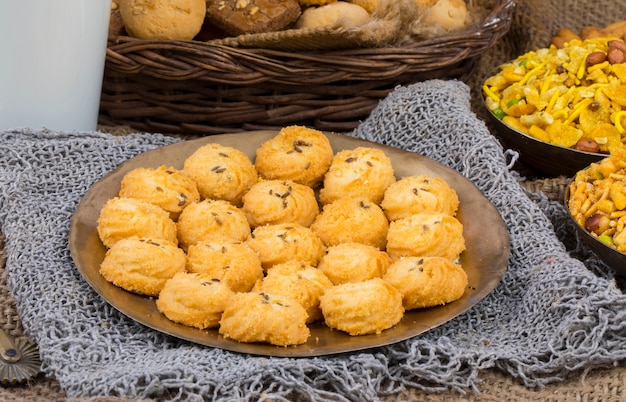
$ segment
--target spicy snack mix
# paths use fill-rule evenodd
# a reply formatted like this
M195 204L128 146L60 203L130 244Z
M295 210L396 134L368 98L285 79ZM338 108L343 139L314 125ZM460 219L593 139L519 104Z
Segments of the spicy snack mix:
M591 152L608 154L624 146L626 139L626 67L625 59L626 45L622 40L607 38L597 38L582 41L575 39L564 44L563 48L552 46L523 54L514 60L502 65L497 73L486 80L482 88L487 107L506 124L516 130L545 142L559 146Z

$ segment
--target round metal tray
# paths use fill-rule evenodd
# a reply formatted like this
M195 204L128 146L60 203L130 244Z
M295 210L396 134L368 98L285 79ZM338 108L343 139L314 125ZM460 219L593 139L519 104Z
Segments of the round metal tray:
M440 325L467 311L490 293L497 286L506 270L510 251L508 231L497 210L471 182L453 170L425 157L409 152L337 134L327 134L335 152L365 146L383 149L391 159L398 178L411 175L426 174L444 179L457 191L460 201L460 207L457 217L463 224L467 250L461 254L461 263L468 276L469 284L462 298L450 304L432 308L407 311L397 325L377 335L352 336L329 328L322 323L310 324L311 335L307 343L292 347L279 347L258 343L242 343L224 338L215 329L201 330L181 325L169 320L157 310L154 298L146 297L123 290L106 281L99 273L99 267L105 255L105 248L99 239L96 227L100 210L107 200L117 195L122 177L129 171L138 167L158 167L162 165L181 169L185 159L201 146L212 142L234 147L246 152L253 161L256 149L266 140L276 135L276 131L256 131L212 136L173 144L143 153L125 162L90 188L81 201L71 220L69 244L72 257L81 275L98 294L114 307L132 319L155 330L199 344L242 353L271 356L302 357L327 355L361 350L395 343L416 336Z

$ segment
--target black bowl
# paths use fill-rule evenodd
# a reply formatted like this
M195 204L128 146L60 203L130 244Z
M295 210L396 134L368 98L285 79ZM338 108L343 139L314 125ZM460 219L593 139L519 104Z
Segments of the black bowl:
M569 210L569 184L565 193L565 197L564 201L569 217L574 224L581 240L607 265L610 267L620 276L626 277L626 253L623 253L599 240L599 239L588 232L585 228L578 224Z
M505 144L509 148L518 152L520 162L538 172L548 177L552 177L565 176L570 177L587 166L608 156L607 154L594 153L582 151L571 148L567 148L551 144L532 137L512 128L506 124L493 113L487 106L483 97L483 104L488 113L489 119L497 131L497 135Z

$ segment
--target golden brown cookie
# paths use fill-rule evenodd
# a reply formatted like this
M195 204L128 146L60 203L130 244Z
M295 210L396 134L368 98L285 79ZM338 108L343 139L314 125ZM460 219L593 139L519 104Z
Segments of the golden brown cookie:
M234 241L244 241L249 237L251 230L245 215L241 210L225 200L207 200L190 204L181 214L176 224L179 242L183 249L187 250L189 246L200 241L206 241L218 239L228 239Z
M320 200L324 205L345 197L364 197L378 204L383 198L384 193L388 186L396 181L392 164L390 158L379 148L359 147L352 150L344 150L335 154L328 172L324 175L323 187L320 191Z
M300 261L316 267L325 251L325 246L317 235L309 228L296 224L278 224L276 225L268 225L256 227L246 242L259 256L261 260L263 268L267 270L275 265L293 260Z
M456 260L465 249L465 243L463 235L463 226L456 218L445 214L416 214L409 217L391 222L387 238L387 253L395 260L401 257L412 256L436 256Z
M241 199L244 193L257 181L258 175L256 169L247 154L235 148L215 143L211 143L200 147L184 161L183 172L195 180L202 198L217 200L226 200L237 206L241 206Z
M199 273L209 277L218 279L236 292L246 292L251 290L257 280L261 279L264 273L262 267L260 258L249 246L242 242L235 242L223 239L201 241L189 246L187 252L187 259L186 268L188 272Z
M266 293L270 295L280 295L292 298L297 301L304 307L308 315L307 324L321 319L322 315L319 305L320 296L328 289L334 285L319 269L304 263L297 261L290 261L273 266L268 272L266 276L255 285L253 291Z
M97 230L99 237L105 246L109 248L121 239L133 237L161 239L177 244L177 232L176 225L165 210L153 204L139 199L114 197L106 202L100 212L97 222Z
M310 335L310 331L306 324L307 316L306 310L295 300L287 297L256 292L237 293L232 297L223 314L220 323L219 333L227 338L246 343L263 342L278 346L291 346L305 343Z
M367 23L370 19L370 15L366 9L357 4L350 3L345 1L337 1L317 7L306 7L294 25L296 29L313 29L321 27L331 27L352 28Z
M326 324L331 328L346 332L351 335L379 334L384 330L392 327L400 321L404 313L401 293L394 287L380 278L374 278L367 281L337 285L327 290L320 300L320 305Z
M243 203L242 210L246 215L251 228L268 224L295 223L308 227L319 213L319 207L313 188L287 180L264 180L254 184L243 197Z
M433 25L437 25L447 30L458 30L464 28L468 23L469 13L464 0L437 0L425 13L424 24Z
M375 203L365 198L345 197L324 206L321 213L317 216L311 227L327 247L347 242L355 242L370 245L381 249L385 248L389 223L382 209Z
M200 200L200 195L195 181L178 170L171 167L161 166L158 168L137 168L132 170L125 174L121 181L119 195L120 197L141 199L156 205L168 212L173 220L176 220L184 208L192 202L196 202Z
M334 153L329 140L321 131L301 126L288 126L281 129L278 134L262 144L256 151L255 165L261 177L266 179L289 180L312 187L316 187L321 184L324 175L330 166Z
M202 329L218 327L223 312L228 304L230 299L235 293L225 284L218 279L199 274L182 272L177 274L166 282L156 301L156 305L159 311L172 321L188 326Z
M321 271L336 285L349 282L358 282L368 280L377 277L381 278L391 263L391 259L386 252L372 246L359 243L350 242L328 247L326 253L320 261L317 268Z
M468 284L467 274L460 265L446 258L440 257L404 257L391 264L383 278L403 294L403 305L406 310L436 306L452 302L462 297Z
M106 253L99 270L100 274L109 282L128 291L149 296L157 296L163 287L166 281L177 273L185 270L186 257L184 252L173 243L161 239L129 238L116 242Z
M120 0L119 7L125 28L129 35L137 38L149 40L192 40L201 29L206 13L206 0Z
M456 191L450 187L446 181L440 178L423 175L417 175L415 176L407 176L390 185L385 192L381 205L388 219L391 221L409 217L411 215L419 213L442 213L454 216L458 210L459 200Z

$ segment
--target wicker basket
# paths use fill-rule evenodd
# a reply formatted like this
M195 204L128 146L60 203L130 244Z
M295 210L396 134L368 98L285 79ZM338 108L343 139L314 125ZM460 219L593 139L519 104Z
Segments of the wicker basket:
M109 37L100 108L100 125L125 125L148 132L209 135L219 133L261 129L275 129L291 124L301 124L327 131L345 132L354 128L375 108L379 101L397 86L435 78L468 80L480 56L509 30L515 3L511 0L497 0L481 22L462 32L401 46L363 48L327 51L292 52L262 48L246 48L196 41L147 41L124 36Z

